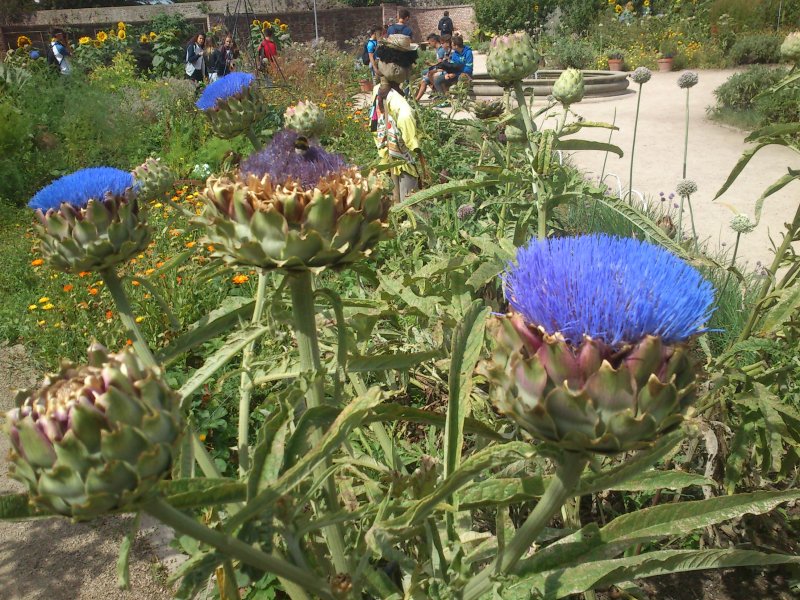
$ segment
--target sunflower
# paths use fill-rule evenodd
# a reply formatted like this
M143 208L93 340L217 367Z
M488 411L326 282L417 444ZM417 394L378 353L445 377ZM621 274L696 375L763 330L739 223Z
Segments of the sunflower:
M154 40L157 38L157 34L156 33L151 31L149 34L149 36L150 40Z
M140 43L144 44L149 42L150 40L150 39L146 34L142 34L140 37Z
M261 22L257 19L255 19L252 21L252 25L255 27L259 27L261 26Z
M85 45L90 43L92 39L88 36L82 36L84 37L80 37L78 41L79 45Z
M20 35L17 39L17 47L20 48L24 48L24 47L32 45L32 41L29 37L24 35Z
M104 43L108 38L108 34L104 31L100 31L99 33L98 31L96 38L98 42Z
M125 30L126 28L126 24L123 22L118 22L117 27L117 29L121 30Z
M288 25L284 23L285 24L281 24L280 27L281 31L285 31L288 30Z
M272 24L266 21L262 23L262 29L266 31L267 30L272 30Z
M124 29L120 29L117 33L117 36L119 40L125 40L127 35L125 30Z
M279 18L275 18L274 20L274 24L279 25L281 24L281 22Z

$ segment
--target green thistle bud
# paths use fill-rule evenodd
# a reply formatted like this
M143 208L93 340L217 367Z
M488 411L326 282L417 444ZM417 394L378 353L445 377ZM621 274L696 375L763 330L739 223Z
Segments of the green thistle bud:
M325 130L326 124L325 114L319 106L312 101L306 102L301 101L295 106L287 108L284 114L284 123L286 128L296 131L300 135L312 138L318 137Z
M77 366L64 361L58 374L48 375L38 390L20 392L17 397L18 407L7 414L7 426L12 444L12 476L26 484L34 504L67 516L79 518L91 518L110 511L135 507L170 470L181 426L178 397L164 382L159 369L145 367L130 349L113 355L99 344L89 348L87 365Z
M136 167L132 172L137 188L137 197L144 200L150 200L159 198L171 188L176 178L171 169L159 158L148 158L143 164Z
M527 32L518 32L513 34L496 37L492 39L490 50L486 63L488 74L501 85L511 85L535 73L538 69L539 58L535 50L531 39Z
M567 107L582 100L584 93L584 79L581 71L573 68L569 68L562 73L553 85L552 92L553 97L564 106Z
M504 108L502 100L495 100L493 101L480 101L475 104L474 111L476 118L482 120L486 120L500 116L503 112Z

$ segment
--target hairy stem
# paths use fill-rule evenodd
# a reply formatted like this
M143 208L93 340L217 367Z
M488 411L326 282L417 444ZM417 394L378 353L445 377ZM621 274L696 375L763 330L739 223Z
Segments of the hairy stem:
M634 127L631 151L629 173L629 179L628 183L629 185L628 200L632 199L633 185L634 157L640 109L640 104L643 84L639 83L639 91L637 95L637 103L635 115Z
M685 196L681 195L679 207L677 229L677 241L680 242L682 241L682 220Z
M234 537L207 527L196 520L173 507L161 498L156 498L143 507L144 511L170 527L180 534L189 536L216 549L227 557L237 560L261 570L272 573L281 578L297 584L320 598L333 600L333 596L327 583L308 571L279 558L272 556Z
M557 468L555 476L542 497L523 525L519 528L502 553L493 564L485 568L480 574L468 581L461 600L476 600L492 589L492 575L502 575L511 572L522 557L530 548L551 519L574 493L588 459L580 454L567 452Z
M249 453L249 440L250 402L253 386L253 381L250 371L251 364L255 353L256 340L252 340L244 349L242 359L239 391L238 440L239 470L241 475L245 475L250 468ZM264 270L260 269L254 308L251 320L251 324L255 326L261 322L265 303L267 275Z
M537 152L537 147L533 140L533 135L536 130L530 115L529 107L526 101L521 81L514 82L514 90L523 120L525 126L527 142L532 157L536 158ZM534 200L537 204L538 220L537 235L538 239L543 239L546 237L547 207L546 202L539 197L535 170L532 167L532 178L531 183Z
M311 372L312 378L306 398L307 407L312 408L324 405L324 381L321 376L322 368L316 326L313 285L311 272L306 271L287 275L290 290L295 327L295 332L300 358L301 371L306 373ZM349 563L345 549L344 534L341 523L323 528L323 533L335 567L338 573L349 573ZM323 487L329 513L335 513L339 507L334 481L328 476ZM322 476L331 464L330 459L326 459L315 472L317 476ZM312 437L312 443L318 443L321 438L320 432L316 429Z
M498 224L497 236L498 240L504 237L505 224L508 205L507 203L510 197L512 184L510 180L506 183L504 203L501 206ZM510 142L506 141L505 164L506 169L511 169L511 146Z
M120 318L123 324L131 337L133 348L140 360L149 367L157 367L158 364L143 335L135 320L134 315L121 281L113 269L107 269L99 272L116 305Z
M686 94L685 117L685 129L684 150L683 161L682 178L686 180L687 172L688 141L689 131L689 93L690 89L687 87Z

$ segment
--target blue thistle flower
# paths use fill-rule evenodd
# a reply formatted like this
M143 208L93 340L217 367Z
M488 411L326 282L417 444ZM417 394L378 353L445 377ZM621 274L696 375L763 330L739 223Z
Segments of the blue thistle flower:
M205 88L196 103L197 108L203 111L207 111L217 107L218 102L223 101L242 92L254 82L255 78L253 74L240 72L233 72L216 80Z
M347 163L341 155L329 153L319 146L311 145L301 150L297 149L299 134L288 129L275 134L271 143L261 151L252 155L242 162L240 169L243 178L251 174L260 179L267 175L278 184L284 184L290 179L299 182L303 188L313 187L322 177L347 169Z
M134 186L134 181L132 173L109 167L93 167L80 170L57 179L47 186L38 191L32 198L28 204L30 208L46 211L52 209L57 210L62 203L67 203L76 208L84 208L90 199L104 200L108 195L117 196L123 195L126 189Z
M713 289L697 270L663 248L642 241L599 235L592 235L531 242L530 246L518 249L516 266L510 265L504 276L507 297L512 307L519 312L528 324L541 327L549 334L559 333L572 344L579 345L587 335L615 347L638 342L648 335L660 337L666 344L679 342L703 331L712 311Z
M40 56L40 55L39 51L35 50L32 50L29 54L30 58L34 60L38 59Z

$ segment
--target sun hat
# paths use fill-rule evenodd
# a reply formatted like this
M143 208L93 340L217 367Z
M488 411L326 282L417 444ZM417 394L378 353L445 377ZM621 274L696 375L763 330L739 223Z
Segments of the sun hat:
M391 34L386 38L379 41L379 45L383 46L404 52L413 52L418 50L419 45L411 42L411 37L401 34Z

